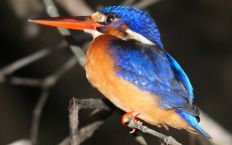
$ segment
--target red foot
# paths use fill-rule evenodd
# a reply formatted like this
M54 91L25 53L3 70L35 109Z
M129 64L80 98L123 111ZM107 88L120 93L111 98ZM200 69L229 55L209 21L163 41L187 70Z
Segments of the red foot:
M123 125L127 125L127 124L129 120L130 119L131 119L137 122L142 124L143 123L137 120L137 116L141 114L137 112L128 112L122 116L122 123ZM133 133L137 130L134 128L133 127L131 132L130 130L130 133Z

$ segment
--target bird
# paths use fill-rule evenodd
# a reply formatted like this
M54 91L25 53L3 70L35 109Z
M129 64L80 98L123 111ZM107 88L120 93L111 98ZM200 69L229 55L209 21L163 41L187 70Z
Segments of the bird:
M162 42L160 33L155 22L149 13L136 8L124 6L106 6L89 16L80 16L60 17L40 19L31 19L30 21L34 23L51 26L60 27L77 30L82 30L93 35L93 39L87 49L85 65L86 72L86 76L90 83L95 87L109 100L117 107L126 112L122 118L122 122L126 116L131 116L135 119L138 118L150 124L158 126L171 127L178 129L183 129L193 133L200 134L207 139L211 139L210 135L200 127L199 122L200 121L199 112L196 106L193 102L194 99L193 88L187 75L179 64L164 47Z

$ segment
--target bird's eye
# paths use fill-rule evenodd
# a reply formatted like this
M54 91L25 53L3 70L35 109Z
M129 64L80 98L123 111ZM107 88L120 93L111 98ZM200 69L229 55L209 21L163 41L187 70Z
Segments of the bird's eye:
M115 20L115 16L111 14L107 15L104 23L107 24L109 24Z

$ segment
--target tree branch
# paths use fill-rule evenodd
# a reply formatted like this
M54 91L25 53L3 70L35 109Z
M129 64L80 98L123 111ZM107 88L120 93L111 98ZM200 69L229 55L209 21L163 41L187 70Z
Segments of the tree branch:
M13 77L10 77L7 81L14 85L28 86L33 87L39 87L41 86L43 81L41 79L29 78L17 77L11 76Z
M148 145L146 141L142 135L137 135L136 134L135 139L140 145Z
M85 122L80 125L79 135L80 143L84 142L86 140L91 137L96 130L103 124L105 119L109 117L113 111L114 110L109 108L111 107L105 103L100 99L80 99L74 98L70 101L75 102L75 104L78 104L79 110L84 109L94 109L90 116ZM66 137L59 145L69 145L70 143L70 137ZM72 128L74 127L70 126L70 130L74 130Z
M3 83L8 80L7 77L11 75L15 72L22 68L27 66L47 56L53 52L55 50L59 50L65 48L67 45L68 44L63 42L65 41L61 41L61 43L58 43L54 48L56 49L50 49L48 48L42 49L29 55L18 60L6 66L1 69L0 70L0 83ZM34 86L39 85L39 81L35 79L25 78L15 77L11 77L10 79L9 77L9 82L16 85L26 85L30 86L30 85ZM26 84L23 84L24 83Z
M70 141L71 145L79 145L80 143L80 139L78 133L79 135L78 131L79 119L78 115L79 117L79 106L75 99L76 98L72 98L71 100L70 98L69 105L69 117L70 133Z
M49 94L49 89L58 81L61 76L72 68L77 62L76 58L74 57L72 57L56 72L52 75L47 77L42 81L41 85L42 89L42 93L40 97L39 96L39 100L37 103L33 113L32 123L31 132L31 141L33 145L36 145L38 142L38 134L39 122L41 114L47 99Z
M173 138L174 137L168 136L167 136L163 134L151 129L146 126L145 126L138 122L128 117L126 123L128 127L137 129L143 132L143 133L147 133L157 137L163 140L164 142L165 143L169 145L181 145L181 143L180 143Z
M83 125L82 126L79 132L80 138L81 143L82 143L91 137L92 137L93 133L101 126L108 117L112 114L113 110L103 110L95 109L92 114L90 118L89 117L85 124Z
M145 8L154 4L160 1L161 0L141 0L141 1L137 3L134 5L132 6L134 7L142 9L146 9Z
M119 5L126 6L130 6L136 1L134 0L125 0Z
M200 112L201 112L200 116L201 118L201 122L200 122L204 128L212 137L212 140L215 144L220 145L231 145L232 141L232 136L231 132L230 132L224 128L219 124L211 118L205 113L201 110Z
M33 112L32 122L31 131L31 137L30 137L32 145L36 145L38 142L38 132L40 120L40 117L45 104L49 94L49 88L45 87L44 87L37 103L35 108Z
M90 8L85 2L84 0L56 0L58 4L62 7L68 12L72 15L74 16L81 15L79 14L84 15L89 15L93 13L93 10L91 9ZM78 5L78 9L77 7Z

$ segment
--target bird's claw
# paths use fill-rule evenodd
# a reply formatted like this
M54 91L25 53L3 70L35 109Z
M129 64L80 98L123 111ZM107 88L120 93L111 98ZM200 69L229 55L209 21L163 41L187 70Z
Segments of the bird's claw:
M137 112L128 112L122 116L122 124L124 125L128 125L129 121L129 119L131 119L138 123L142 125L142 122L138 120L137 121L137 116L141 114ZM133 128L132 129L130 132L131 134L135 132L136 130L137 129Z

